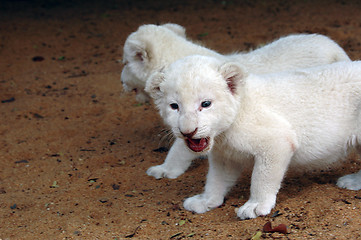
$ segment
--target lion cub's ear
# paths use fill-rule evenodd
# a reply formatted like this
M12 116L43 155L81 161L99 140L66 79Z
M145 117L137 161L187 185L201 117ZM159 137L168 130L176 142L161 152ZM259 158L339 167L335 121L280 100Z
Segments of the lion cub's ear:
M132 60L143 63L147 63L149 60L149 49L147 49L147 47L144 42L138 41L136 41L132 40L134 41L129 41L124 51L127 51L127 53L132 59Z
M163 97L163 93L160 88L160 84L164 81L164 73L159 71L158 71L154 73L148 78L148 79L146 83L145 90L155 101Z
M167 28L175 33L181 37L186 38L186 32L185 28L180 25L172 23L169 23L161 25L162 26L166 28Z
M219 71L227 83L228 87L232 94L235 94L238 86L242 84L244 80L248 75L246 71L243 67L236 63L230 62L228 62L220 66Z

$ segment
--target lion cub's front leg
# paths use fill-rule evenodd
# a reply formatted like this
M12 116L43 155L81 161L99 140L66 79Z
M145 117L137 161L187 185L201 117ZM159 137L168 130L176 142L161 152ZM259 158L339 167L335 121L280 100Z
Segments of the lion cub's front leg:
M175 179L186 171L190 165L192 160L200 156L190 151L186 146L183 140L179 138L177 138L170 150L163 164L151 167L147 170L147 174L156 178L159 179L164 177L172 179Z
M276 197L281 185L284 176L294 151L286 140L283 147L280 140L278 146L270 146L268 149L276 150L275 151L263 153L259 156L255 156L255 162L251 180L250 199L238 210L237 215L240 219L248 219L269 214L276 203Z
M202 194L196 195L185 200L184 205L184 209L198 213L203 213L219 206L223 203L225 196L229 190L236 182L238 178L241 171L240 165L234 162L230 161L223 162L223 158L217 156L213 153L208 156L209 164L209 170L205 187L205 190Z

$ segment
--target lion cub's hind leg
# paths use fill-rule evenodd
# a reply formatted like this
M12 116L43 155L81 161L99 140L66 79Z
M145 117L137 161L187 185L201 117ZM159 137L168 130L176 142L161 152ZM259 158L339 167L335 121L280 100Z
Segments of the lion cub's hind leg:
M361 188L361 169L360 171L356 173L343 176L338 179L337 184L338 187L345 188L351 190L360 190Z
M341 188L344 188L350 190L361 190L361 169L359 172L351 174L349 174L339 178L337 182L337 186ZM361 139L361 136L356 136L352 137L349 143L351 145L355 147L357 151L357 153L361 155L361 145L359 139ZM359 120L358 120L360 123L361 118L359 115ZM358 131L359 133L361 130L360 128Z

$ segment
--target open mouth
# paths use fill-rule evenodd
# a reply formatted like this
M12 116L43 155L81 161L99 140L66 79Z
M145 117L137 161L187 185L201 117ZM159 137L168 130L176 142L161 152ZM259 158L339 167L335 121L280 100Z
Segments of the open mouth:
M196 152L201 152L205 150L209 145L209 137L205 138L195 139L189 138L185 139L186 142L188 147L193 151Z

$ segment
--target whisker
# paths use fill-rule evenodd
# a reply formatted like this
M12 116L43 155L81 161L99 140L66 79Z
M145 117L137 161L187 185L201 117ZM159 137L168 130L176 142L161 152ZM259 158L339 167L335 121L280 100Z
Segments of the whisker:
M160 139L158 145L159 147L164 145L169 148L174 141L175 137L172 131L171 130L166 128L167 129L162 129L160 133L158 134L160 137Z
M204 131L205 133L206 126L202 126L200 127L199 127L197 131L199 133L197 134L203 135Z
M224 145L226 144L227 146L227 140L228 142L227 138L224 137L225 134L224 133L220 133L219 135L214 138L214 143L218 145Z

